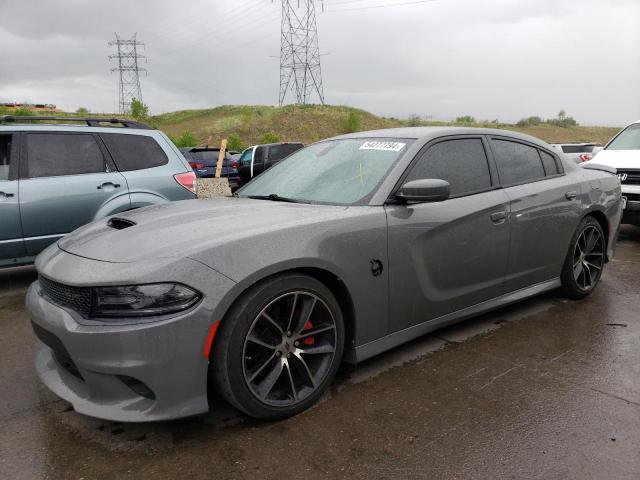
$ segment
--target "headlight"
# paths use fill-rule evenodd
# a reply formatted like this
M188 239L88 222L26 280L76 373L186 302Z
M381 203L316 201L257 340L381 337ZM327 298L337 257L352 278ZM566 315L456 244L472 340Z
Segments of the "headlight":
M91 313L91 317L97 318L106 317L137 317L163 315L179 312L187 309L196 304L202 298L199 293L181 284L167 283L160 283L156 284L121 286L97 287L93 289L93 299Z

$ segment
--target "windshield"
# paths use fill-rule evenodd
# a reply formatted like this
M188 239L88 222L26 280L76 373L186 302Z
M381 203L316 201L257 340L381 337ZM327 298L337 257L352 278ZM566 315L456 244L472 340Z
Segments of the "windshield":
M298 151L258 176L238 192L240 197L256 196L267 197L276 196L300 201L350 205L366 203L389 170L405 151L413 140L379 139L372 138L331 140L314 144Z
M611 142L606 148L608 150L640 150L640 124L632 124L624 130L616 137Z

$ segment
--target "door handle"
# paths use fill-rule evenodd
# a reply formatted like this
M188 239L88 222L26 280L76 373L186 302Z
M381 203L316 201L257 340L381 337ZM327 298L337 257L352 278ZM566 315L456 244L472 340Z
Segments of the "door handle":
M500 212L495 212L490 215L491 219L494 224L500 224L504 222L506 220L507 216L507 212L505 211L498 211Z
M119 188L120 186L120 184L115 184L111 182L106 182L101 185L97 186L97 189L101 189L104 187L108 186L112 186L115 188Z
M570 191L565 193L565 196L567 200L571 200L575 199L578 195L579 194L575 191Z
M14 193L7 193L0 191L0 196L7 198L9 198L14 197Z

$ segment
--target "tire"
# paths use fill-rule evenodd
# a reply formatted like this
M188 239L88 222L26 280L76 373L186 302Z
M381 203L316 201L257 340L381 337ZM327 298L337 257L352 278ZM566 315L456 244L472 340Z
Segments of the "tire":
M315 278L299 273L288 273L275 276L258 283L242 294L226 315L215 338L210 366L210 374L218 391L227 402L252 417L273 420L289 417L307 409L319 399L333 380L341 362L345 343L344 323L340 306L329 289Z
M606 239L602 228L597 220L591 216L587 216L582 220L572 238L563 267L561 275L561 292L566 298L577 300L582 299L590 295L600 281L605 262L606 250Z

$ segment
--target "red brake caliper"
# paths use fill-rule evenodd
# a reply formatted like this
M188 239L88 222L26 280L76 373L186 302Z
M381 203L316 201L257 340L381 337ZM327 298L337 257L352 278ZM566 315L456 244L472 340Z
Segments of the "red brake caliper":
M310 346L315 344L315 337L311 336L304 339L303 342L305 345ZM306 331L311 330L313 327L313 323L312 325L311 321L307 321L303 330Z

